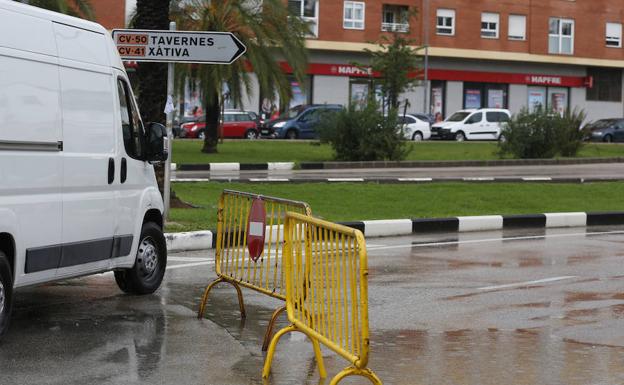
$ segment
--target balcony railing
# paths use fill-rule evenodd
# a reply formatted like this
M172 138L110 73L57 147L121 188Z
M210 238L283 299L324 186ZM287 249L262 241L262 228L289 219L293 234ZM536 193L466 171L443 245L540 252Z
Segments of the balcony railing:
M382 31L391 32L396 32L405 33L409 32L409 24L407 23L389 23L383 22L381 28Z

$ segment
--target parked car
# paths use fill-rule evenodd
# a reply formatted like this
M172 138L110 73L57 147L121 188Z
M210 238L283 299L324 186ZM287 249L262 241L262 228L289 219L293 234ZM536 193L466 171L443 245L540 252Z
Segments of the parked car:
M417 141L428 140L431 136L430 123L426 120L421 119L414 114L407 114L405 115L399 116L399 123L401 126L405 139L410 140Z
M166 129L159 123L142 123L123 63L107 30L99 24L11 1L1 1L0 6L0 25L9 26L13 32L12 38L2 38L0 89L3 123L0 127L0 336L7 332L14 298L14 289L113 270L115 280L122 292L138 294L154 293L161 284L167 264L167 251L163 228L163 204L152 163L166 160L168 155L165 149ZM42 304L49 300L43 295L40 299Z
M255 139L259 137L259 130L256 122L247 112L241 111L225 111L222 118L223 138L240 138ZM182 127L185 133L184 137L189 138L205 139L205 117L203 121L184 123Z
M185 116L178 120L174 120L172 129L175 138L186 138L186 132L182 126L187 123L195 123L199 121L205 121L205 116L199 117L201 116Z
M421 120L429 123L429 126L433 125L436 122L435 117L434 115L422 113L409 113L409 115L411 115Z
M318 104L316 105L300 105L292 108L278 118L268 122L262 130L262 135L273 138L290 139L311 139L318 138L318 134L315 129L321 121L321 118L326 114L336 113L344 108L340 105L324 104Z
M624 142L624 119L603 119L590 123L583 128L588 131L589 140L597 142Z
M501 109L483 108L485 109L468 109L457 111L444 121L432 125L431 130L431 137L439 139L447 139L459 141L470 140L499 140L504 123L511 119L511 114L509 110Z

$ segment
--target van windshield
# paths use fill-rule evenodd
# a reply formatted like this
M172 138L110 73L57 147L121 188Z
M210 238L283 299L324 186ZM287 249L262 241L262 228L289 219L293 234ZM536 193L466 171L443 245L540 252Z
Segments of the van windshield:
M446 121L451 122L460 122L464 120L470 113L468 112L457 112L453 114L453 115L446 119Z
M285 119L291 119L295 118L300 115L304 108L303 106L299 105L292 108L280 115L280 118Z

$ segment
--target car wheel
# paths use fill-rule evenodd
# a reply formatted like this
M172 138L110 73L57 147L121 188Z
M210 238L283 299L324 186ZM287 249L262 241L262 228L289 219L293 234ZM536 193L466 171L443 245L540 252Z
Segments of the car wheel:
M608 143L612 143L613 140L611 135L606 135L603 140L604 142Z
M460 131L456 133L454 139L458 142L462 142L466 140L465 134L461 131Z
M506 142L506 138L504 134L500 134L498 138L498 141L502 143Z
M287 131L286 136L287 139L297 139L298 136L296 131L291 129Z
M0 251L0 336L4 335L7 332L9 325L12 308L12 303L13 283L12 274L9 262L4 254Z
M245 138L248 139L253 140L258 138L258 134L255 130L251 129L245 133Z
M412 140L415 141L422 141L423 139L423 134L420 132L415 132L412 137Z
M161 229L158 225L152 222L148 222L143 225L134 266L129 269L118 270L114 273L116 282L121 290L127 293L136 294L150 294L158 289L163 279L166 268L167 258L167 252L165 239Z
M200 131L198 134L197 138L203 140L205 140L205 133L204 131Z

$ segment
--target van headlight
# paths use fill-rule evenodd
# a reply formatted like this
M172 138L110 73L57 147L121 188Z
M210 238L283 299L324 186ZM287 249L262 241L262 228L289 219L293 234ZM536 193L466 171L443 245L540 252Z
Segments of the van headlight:
M286 122L287 121L280 121L282 122L278 122L273 125L273 128L281 128L285 126Z

